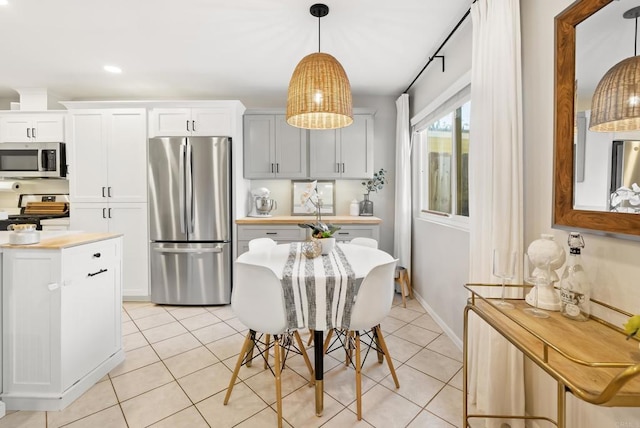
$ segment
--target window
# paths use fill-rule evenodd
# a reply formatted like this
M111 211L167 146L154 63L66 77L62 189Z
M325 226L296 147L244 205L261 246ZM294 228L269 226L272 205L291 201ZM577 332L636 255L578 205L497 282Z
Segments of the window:
M419 135L421 159L421 173L419 186L422 212L450 216L469 217L469 202L468 183L470 102L466 96L466 102L461 101L445 103L448 107L436 115L436 119L429 119L421 121L422 126L416 129Z

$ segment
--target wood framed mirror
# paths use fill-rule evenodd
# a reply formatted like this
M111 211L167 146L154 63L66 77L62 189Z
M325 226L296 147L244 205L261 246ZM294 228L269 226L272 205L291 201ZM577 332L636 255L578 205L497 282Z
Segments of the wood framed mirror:
M555 58L554 125L555 129L554 140L554 186L553 227L567 229L578 229L595 233L619 235L640 238L640 215L636 214L581 210L574 208L574 163L575 155L574 140L576 84L576 26L614 0L577 0L555 18Z

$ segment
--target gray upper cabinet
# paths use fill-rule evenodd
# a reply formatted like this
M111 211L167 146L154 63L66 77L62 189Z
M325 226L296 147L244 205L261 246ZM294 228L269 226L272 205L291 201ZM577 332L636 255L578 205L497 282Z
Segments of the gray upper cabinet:
M334 130L310 130L310 177L315 179L330 178L340 178L344 179L373 177L374 118L372 114L354 114L354 121L350 126Z
M275 114L245 114L244 119L244 177L248 179L293 178L307 178L307 131L287 124L284 115Z

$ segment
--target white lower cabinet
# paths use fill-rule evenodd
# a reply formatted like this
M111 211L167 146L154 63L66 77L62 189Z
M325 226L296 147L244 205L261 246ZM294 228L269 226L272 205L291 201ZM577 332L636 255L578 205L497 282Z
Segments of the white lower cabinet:
M238 225L238 236L237 255L240 255L248 250L248 244L250 240L258 238L271 238L279 244L294 242L298 242L306 240L309 229L304 229L296 225L251 224L253 225ZM379 225L375 224L343 224L333 221L332 224L338 225L342 228L333 234L337 242L347 242L356 237L365 237L374 239L379 241ZM301 223L305 221L301 217Z
M124 298L143 299L148 298L150 294L149 282L148 229L147 203L77 203L71 204L70 221L70 228L75 231L119 233L123 235L123 294Z
M237 254L238 256L248 250L248 242L253 239L260 238L271 238L279 244L301 241L305 240L306 233L305 230L296 225L238 225L238 237Z
M121 321L122 238L115 237L99 241L65 248L5 248L2 261L3 273L2 303L3 387L2 399L9 410L61 410L82 394L123 360Z

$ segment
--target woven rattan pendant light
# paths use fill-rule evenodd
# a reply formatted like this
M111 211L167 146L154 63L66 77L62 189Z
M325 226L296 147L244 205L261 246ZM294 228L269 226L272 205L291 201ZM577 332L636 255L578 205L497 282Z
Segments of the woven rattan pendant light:
M320 18L328 15L329 7L323 4L314 4L310 9L311 15L318 18L318 53L314 53L304 57L295 68L289 84L287 100L286 120L288 124L296 127L308 129L333 129L348 126L353 122L352 99L349 80L341 64L331 55L320 52Z
M635 27L634 56L623 60L611 68L598 83L592 101L589 131L602 132L640 130L640 58L637 54L637 43L638 17L640 17L640 6L629 10L622 14L624 18L636 20Z

